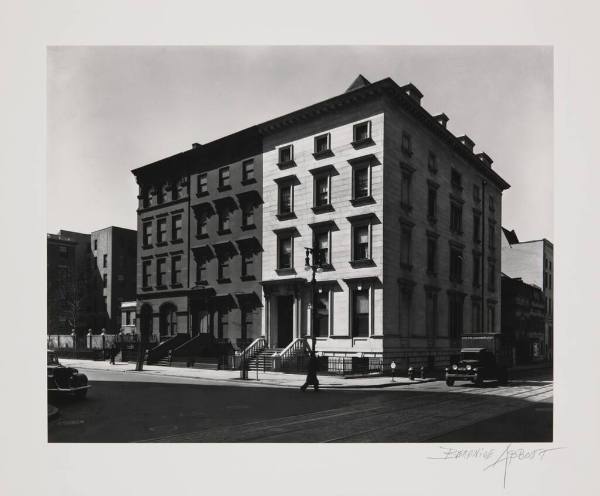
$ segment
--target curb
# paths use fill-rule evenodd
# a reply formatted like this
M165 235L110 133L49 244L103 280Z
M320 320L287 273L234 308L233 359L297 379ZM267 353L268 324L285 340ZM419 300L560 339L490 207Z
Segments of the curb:
M48 420L52 420L53 419L59 415L59 411L58 408L57 408L52 405L48 404Z

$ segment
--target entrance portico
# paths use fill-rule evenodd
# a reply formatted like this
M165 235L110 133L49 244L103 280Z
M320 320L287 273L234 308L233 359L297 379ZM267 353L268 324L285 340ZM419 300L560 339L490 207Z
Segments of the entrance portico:
M269 347L283 348L290 344L293 340L306 334L303 319L303 301L307 300L302 296L307 290L307 282L305 278L296 277L284 279L266 281L262 282L265 301L265 309L263 313L265 336Z

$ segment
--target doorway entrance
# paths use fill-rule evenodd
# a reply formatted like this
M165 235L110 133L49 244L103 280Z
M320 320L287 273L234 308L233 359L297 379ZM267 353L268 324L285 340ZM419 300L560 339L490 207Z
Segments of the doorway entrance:
M293 307L294 299L293 295L277 296L277 347L285 347L293 340Z

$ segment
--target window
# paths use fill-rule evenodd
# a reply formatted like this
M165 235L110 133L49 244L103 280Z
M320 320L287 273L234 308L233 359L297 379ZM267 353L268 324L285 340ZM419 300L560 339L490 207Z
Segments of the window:
M496 283L496 277L495 264L492 260L488 264L488 290L491 291L495 291Z
M401 198L400 203L401 207L406 211L410 211L412 209L411 204L411 194L410 196L411 188L411 182L412 174L404 170L401 175Z
M480 214L474 212L473 217L473 242L476 243L480 243L481 241L481 218Z
M149 288L151 285L151 261L149 260L144 260L142 263L142 287L145 288Z
M141 187L140 197L142 201L142 208L146 208L150 206L150 198L149 189L146 187L142 188ZM96 250L96 244L95 246L94 250L95 248Z
M208 180L207 173L199 173L197 181L198 195L208 194Z
M288 215L293 213L293 185L290 181L279 183L279 215Z
M369 296L369 292L368 288L360 288L362 289L355 288L352 293L352 337L367 337L369 334L370 307Z
M426 336L431 339L437 335L438 319L438 293L432 290L427 290L426 295Z
M152 224L151 222L147 222L143 224L143 246L146 247L151 246L152 242Z
M490 303L487 308L488 310L488 317L487 321L488 327L487 331L492 334L495 330L495 305Z
M548 274L545 270L543 273L543 285L544 289L547 289L548 287Z
M479 301L473 301L472 306L472 328L473 332L481 332L481 306Z
M242 309L241 314L242 312L242 317L241 322L242 326L241 329L241 338L246 339L253 334L253 311L246 309Z
M481 200L481 196L480 189L479 185L475 184L473 186L473 198L475 202L479 203Z
M182 240L182 216L180 215L176 215L172 217L172 240L174 241L178 241Z
M314 245L317 250L319 263L323 265L329 265L331 261L330 259L329 238L329 230L322 230L314 232Z
M219 170L219 189L226 189L230 188L230 172L229 167L224 167L220 169Z
M253 267L254 257L252 253L243 253L242 255L241 274L243 278L249 278L254 276Z
M244 206L242 209L242 227L246 228L253 227L254 225L254 210L252 206Z
M165 286L166 284L166 259L157 259L157 286Z
M322 207L330 204L329 184L330 178L329 174L323 174L314 177L314 207Z
M493 196L491 195L489 195L489 209L491 212L495 211L495 200Z
M457 234L462 234L462 205L453 202L451 203L450 220L450 231Z
M402 135L401 150L404 153L408 155L412 155L412 141L411 136L408 132L404 131L403 131Z
M97 249L98 241L97 239L94 239L94 251L98 250Z
M197 236L199 237L203 237L208 235L207 224L208 226L208 218L205 212L200 212L199 214L198 212L197 223Z
M196 282L197 284L204 283L206 280L207 270L206 263L206 259L197 259L196 262Z
M180 198L180 194L181 188L180 181L176 180L174 180L171 185L172 200L176 200Z
M106 273L104 274L103 275L103 287L106 288L107 288L108 277Z
M317 337L327 337L329 333L329 321L330 315L329 290L324 288L320 288L316 300L316 314L314 335Z
M249 182L254 181L255 177L254 170L254 159L249 159L251 160L247 160L242 163L242 180L245 184Z
M172 257L171 262L171 285L179 285L182 283L181 276L182 270L181 266L182 262L182 257L179 255Z
M370 236L370 225L359 225L357 226L353 226L353 261L369 260L371 258L370 251L370 244L369 240Z
M225 234L230 232L230 214L229 210L225 209L218 212L218 226L220 234Z
M431 186L428 189L427 214L428 220L435 220L437 216L437 189Z
M227 310L218 310L218 338L221 339L228 335L228 314Z
M455 169L451 169L451 183L453 187L461 189L462 187L462 177L460 173Z
M357 124L355 124L353 128L353 142L358 143L365 142L371 139L371 121L368 121Z
M488 245L490 250L494 250L495 248L495 222L491 221L489 222L488 241Z
M365 198L370 196L370 182L369 177L370 173L370 169L369 165L364 167L356 168L354 169L353 178L354 182L353 199Z
M167 241L167 220L166 218L162 218L157 220L157 243L163 243Z
M548 289L552 289L552 275L550 272L548 275Z
M107 268L108 264L108 256L107 254L103 254L103 268Z
M449 337L456 340L461 337L463 333L463 297L459 294L453 292L448 294L448 311Z
M400 261L401 266L407 268L411 267L411 238L412 234L410 228L402 228L401 231Z
M450 251L450 280L458 283L462 282L462 265L463 257L461 251L457 249L451 248Z
M330 133L314 137L314 154L316 155L325 154L330 151Z
M399 310L399 327L400 335L404 337L410 336L412 329L412 289L403 286L400 290L400 295L398 308Z
M435 154L434 153L430 151L428 157L428 167L429 171L435 174L436 173L438 169L437 164L437 158Z
M481 283L481 255L474 252L473 257L473 278L472 283L474 287L480 287Z
M431 274L435 274L437 267L437 240L432 238L428 238L427 243L427 273Z
M226 257L221 257L218 261L218 278L219 282L224 282L229 280L229 275L230 277L229 271L230 267L229 263L229 259L225 258Z
M281 147L278 151L279 165L286 165L292 162L293 160L293 146L291 145L286 145L288 146Z
M278 269L293 269L293 239L291 235L287 235L283 236L278 236Z
M159 185L157 186L156 187L156 192L157 204L161 204L164 203L165 199L165 189L164 185Z

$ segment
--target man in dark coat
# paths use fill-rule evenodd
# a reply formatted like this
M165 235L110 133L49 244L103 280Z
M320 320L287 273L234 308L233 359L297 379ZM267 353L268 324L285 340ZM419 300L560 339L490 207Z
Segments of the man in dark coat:
M115 364L115 359L117 352L117 348L115 343L113 342L110 349L110 364Z
M317 377L318 365L318 360L314 352L315 351L311 351L309 360L307 377L305 383L301 386L301 390L304 392L309 385L313 385L315 391L319 391L319 382Z

